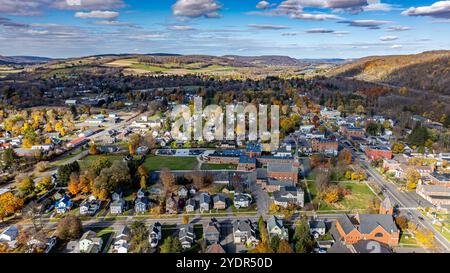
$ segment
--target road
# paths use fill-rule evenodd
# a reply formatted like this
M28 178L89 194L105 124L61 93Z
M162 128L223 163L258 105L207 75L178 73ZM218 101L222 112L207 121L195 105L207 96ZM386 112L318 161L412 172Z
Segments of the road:
M394 182L387 181L370 166L370 164L366 158L362 159L363 155L360 153L353 151L350 146L350 150L355 158L360 158L360 165L368 174L370 179L382 189L385 188L384 194L388 196L401 210L406 212L409 217L420 226L424 227L432 231L436 240L440 245L444 251L450 252L450 242L443 236L430 224L430 220L428 217L421 215L417 208L429 207L433 206L429 202L417 195L416 193L404 192L398 189L398 186L393 183Z

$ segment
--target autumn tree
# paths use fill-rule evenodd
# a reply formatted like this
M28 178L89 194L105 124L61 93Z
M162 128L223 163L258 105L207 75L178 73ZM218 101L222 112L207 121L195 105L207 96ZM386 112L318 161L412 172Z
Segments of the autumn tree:
M141 140L141 136L138 134L131 134L129 137L128 145L129 149L129 153L132 155L135 155L136 153L136 151L140 144Z
M36 164L36 170L39 172L43 172L49 169L50 165L48 161L41 161Z
M330 181L330 177L327 173L323 172L319 172L316 176L316 177L315 181L318 188L321 192L325 191L329 185Z
M35 189L35 184L32 178L28 176L24 177L26 178L23 178L18 187L20 192L25 196L26 196L33 193Z
M36 186L36 190L39 192L44 192L51 189L53 185L51 176L50 178L48 175L47 177L43 177L38 183Z
M82 233L83 228L82 225L80 218L73 215L68 215L59 221L56 230L56 236L60 239L65 241L68 240L74 240L79 239Z
M89 154L92 155L97 155L99 152L95 143L92 143L89 148Z
M401 231L405 231L408 227L408 220L406 216L399 216L395 218L394 217L395 222Z
M277 253L294 253L294 252L291 246L287 240L280 240L277 251Z
M352 156L351 152L347 149L345 148L339 153L338 157L338 161L344 164L349 165L352 163Z
M406 173L406 178L407 182L406 185L409 190L414 190L417 186L418 181L422 178L421 177L420 173L416 170L412 168L409 168Z
M182 224L188 224L190 219L189 220L189 216L187 215L183 215L182 220Z
M57 173L59 182L60 182L64 185L66 185L69 180L72 173L77 173L80 171L80 167L77 161L74 162L66 165L60 166Z
M338 202L340 198L340 190L338 186L330 186L332 187L328 187L328 188L324 194L324 199L327 203L332 204Z
M130 251L133 253L143 253L147 252L150 248L150 245L148 239L149 234L149 230L147 228L144 223L135 221L137 222L132 223L130 230Z
M2 220L7 216L17 212L18 211L23 207L24 203L23 199L22 199L18 197L14 196L14 194L10 192L7 192L1 195L0 196L0 219Z
M432 231L428 229L418 229L415 234L417 241L423 245L428 248L433 248L435 245L434 239L434 235Z
M175 178L171 171L168 169L162 169L160 173L160 180L162 183L165 191L168 192L172 189L175 184Z

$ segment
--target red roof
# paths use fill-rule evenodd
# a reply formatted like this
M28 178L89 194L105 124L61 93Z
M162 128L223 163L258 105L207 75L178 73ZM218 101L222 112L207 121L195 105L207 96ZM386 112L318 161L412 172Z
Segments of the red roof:
M85 137L79 137L81 138L74 139L67 144L70 145L72 145L70 146L76 145L83 142L89 140Z

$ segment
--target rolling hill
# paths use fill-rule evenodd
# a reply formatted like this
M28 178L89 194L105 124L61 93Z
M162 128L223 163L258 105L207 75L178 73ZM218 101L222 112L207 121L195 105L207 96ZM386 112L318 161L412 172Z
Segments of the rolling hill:
M338 67L328 72L326 76L348 77L366 81L378 82L396 86L405 86L413 89L437 92L443 94L450 95L450 51L431 51L412 55L400 55L382 56L366 57Z

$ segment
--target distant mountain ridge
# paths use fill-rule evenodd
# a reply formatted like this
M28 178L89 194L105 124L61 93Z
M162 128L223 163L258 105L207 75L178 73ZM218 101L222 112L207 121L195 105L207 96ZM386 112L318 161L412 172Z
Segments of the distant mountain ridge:
M41 64L46 63L53 60L52 58L41 57L31 56L1 56L0 54L0 64L7 65L36 64Z

